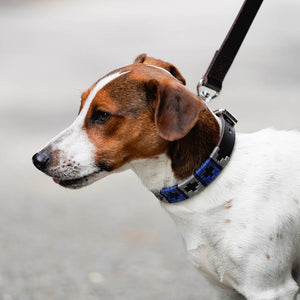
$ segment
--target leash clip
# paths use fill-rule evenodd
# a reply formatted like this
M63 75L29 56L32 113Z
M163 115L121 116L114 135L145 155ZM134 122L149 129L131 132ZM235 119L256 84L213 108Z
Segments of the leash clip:
M218 92L205 86L205 89L203 89L204 85L204 80L203 78L198 82L197 87L197 91L198 97L200 97L204 102L208 103L212 100L219 96L220 92Z

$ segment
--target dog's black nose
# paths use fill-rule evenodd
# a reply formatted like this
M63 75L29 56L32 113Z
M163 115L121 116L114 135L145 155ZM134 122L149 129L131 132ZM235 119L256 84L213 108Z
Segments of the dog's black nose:
M39 170L44 171L49 164L51 160L50 155L47 150L43 150L35 154L32 158L33 163Z

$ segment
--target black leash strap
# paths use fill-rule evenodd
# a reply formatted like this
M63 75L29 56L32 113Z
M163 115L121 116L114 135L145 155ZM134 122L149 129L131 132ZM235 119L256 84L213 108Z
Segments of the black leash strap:
M199 83L197 87L198 95L206 101L215 98L222 89L222 83L238 51L263 1L264 0L245 0L242 7L239 12L224 41L218 51L216 51L215 55L205 74ZM212 95L206 91L201 91L201 86L204 86L215 91L216 95Z

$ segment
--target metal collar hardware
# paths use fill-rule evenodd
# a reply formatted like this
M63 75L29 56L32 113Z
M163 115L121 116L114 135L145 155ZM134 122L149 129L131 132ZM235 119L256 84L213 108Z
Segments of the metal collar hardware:
M219 96L220 92L220 91L218 92L205 86L204 84L204 80L203 78L198 82L197 87L197 91L198 97L200 97L204 102L208 103L212 100Z

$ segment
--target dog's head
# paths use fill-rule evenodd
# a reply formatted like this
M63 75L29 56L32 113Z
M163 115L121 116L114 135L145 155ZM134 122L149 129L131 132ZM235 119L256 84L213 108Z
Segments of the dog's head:
M82 94L80 112L71 126L55 137L39 152L33 156L33 162L36 167L53 178L55 182L65 187L78 188L90 184L116 170L123 170L130 161L145 158L150 158L167 152L169 142L181 139L195 126L200 114L206 107L199 98L184 87L185 81L179 71L173 65L163 61L148 57L143 54L136 58L134 64L116 70L101 78Z

